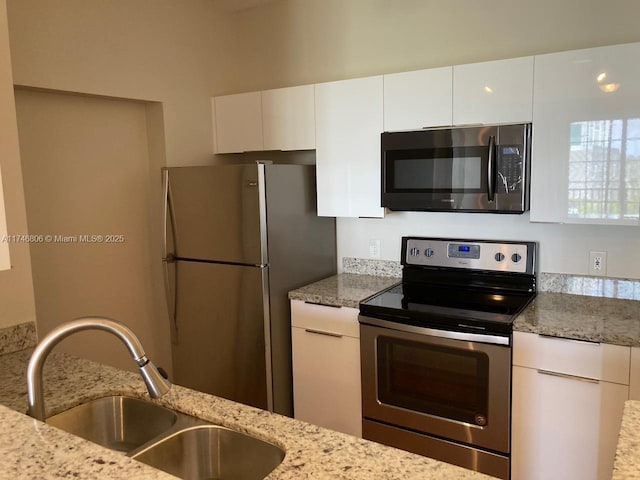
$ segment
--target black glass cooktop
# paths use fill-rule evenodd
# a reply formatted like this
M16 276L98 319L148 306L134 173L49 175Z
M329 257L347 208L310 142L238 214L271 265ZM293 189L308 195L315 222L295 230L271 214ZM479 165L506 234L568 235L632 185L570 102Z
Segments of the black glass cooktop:
M417 284L399 283L371 297L360 303L360 311L362 315L418 326L465 331L479 331L506 333L511 332L513 322L517 316L530 302L535 297L535 293L525 292L498 292L494 290L478 288L455 288L433 284Z

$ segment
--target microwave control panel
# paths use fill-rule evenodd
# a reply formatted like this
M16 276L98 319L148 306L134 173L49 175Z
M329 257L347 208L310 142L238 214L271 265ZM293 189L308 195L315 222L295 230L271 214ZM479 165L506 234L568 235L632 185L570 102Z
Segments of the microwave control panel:
M508 193L521 192L523 181L523 145L499 145L497 155L497 170L496 193Z

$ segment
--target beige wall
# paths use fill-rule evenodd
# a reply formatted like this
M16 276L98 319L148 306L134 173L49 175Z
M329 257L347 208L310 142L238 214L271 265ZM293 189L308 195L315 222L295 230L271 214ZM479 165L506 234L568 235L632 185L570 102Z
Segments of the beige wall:
M43 335L59 324L82 316L97 315L113 318L125 323L137 334L150 358L170 371L169 324L162 288L153 278L161 279L161 242L153 225L157 220L151 213L159 207L151 204L151 184L159 181L160 165L149 154L147 127L148 110L146 103L18 89L15 94L29 231L33 234L54 236L54 240L30 244L39 336ZM60 348L66 352L125 369L136 369L121 341L103 332L87 331L65 340ZM110 242L82 242L81 235L114 235Z
M640 41L640 32L637 21L640 16L640 3L636 0L447 0L281 0L234 15L236 41L240 47L241 71L227 93L320 82L439 66L505 58L601 45Z
M210 97L217 85L233 83L235 67L229 22L215 10L209 0L114 0L104 1L68 0L8 0L9 27L14 75L16 85L134 99L158 101L163 103L167 162L172 165L206 164L212 159Z
M31 87L160 102L147 105L149 155L171 165L203 164L211 162L211 128L210 97L216 86L234 82L233 48L229 43L231 27L207 0L176 1L172 0L111 0L107 2L88 2L84 0L0 0L0 63L2 107L0 114L0 161L7 204L7 221L10 234L27 233L27 227L11 77L11 65L13 65L13 84ZM36 320L28 243L11 244L12 271L0 272L0 327ZM159 201L150 212L152 235L159 239L160 172L151 172L157 183L149 193ZM151 281L157 290L163 279L155 273ZM11 47L11 60L9 56L9 38Z
M6 211L7 227L10 234L27 234L27 227L24 198L14 101L7 25L6 4L5 0L0 0L0 168L2 172L2 178ZM12 269L0 272L0 328L35 320L35 307L31 273L29 247L27 243L11 243L10 250Z

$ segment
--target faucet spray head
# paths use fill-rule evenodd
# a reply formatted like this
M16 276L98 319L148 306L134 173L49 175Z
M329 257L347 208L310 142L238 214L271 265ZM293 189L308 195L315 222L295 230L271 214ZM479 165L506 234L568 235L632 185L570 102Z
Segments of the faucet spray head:
M138 362L140 373L143 378L151 398L159 398L168 392L172 385L159 371L157 367L144 355Z

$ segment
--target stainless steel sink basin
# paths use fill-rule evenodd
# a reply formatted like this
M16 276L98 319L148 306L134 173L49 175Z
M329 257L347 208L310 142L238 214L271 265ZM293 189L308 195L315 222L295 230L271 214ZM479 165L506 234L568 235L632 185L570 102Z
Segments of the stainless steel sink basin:
M48 418L46 423L113 450L125 452L130 452L152 440L168 430L176 423L178 416L172 411L147 401L121 396L110 396L90 401Z
M123 396L110 396L90 401L46 419L46 423L113 450L121 451L134 459L184 479L212 479L255 480L262 479L280 464L286 453L277 446L246 434L215 425L185 414L176 412L147 401Z
M284 451L272 444L239 432L215 425L201 425L182 430L156 443L134 455L132 458L184 479L213 479L254 480L262 479L281 463L285 455Z

